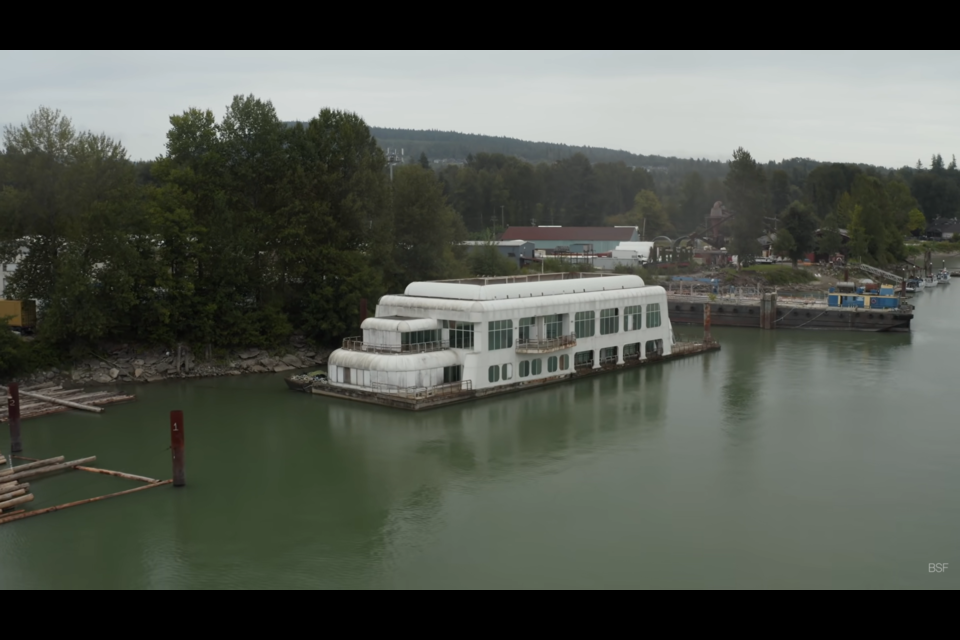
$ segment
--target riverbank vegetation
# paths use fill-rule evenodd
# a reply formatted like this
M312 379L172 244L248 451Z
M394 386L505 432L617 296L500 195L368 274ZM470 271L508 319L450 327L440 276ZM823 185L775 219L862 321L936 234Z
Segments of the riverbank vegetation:
M763 165L739 148L728 163L686 161L648 170L607 156L565 155L535 165L502 153L468 152L465 162L434 170L425 153L414 163L389 168L381 145L359 115L325 108L307 123L283 123L269 101L237 95L219 119L208 109L192 108L171 117L164 155L149 161L131 161L120 141L79 129L61 112L42 107L19 125L5 127L0 158L0 264L18 264L5 278L5 298L38 300L41 322L35 341L15 343L12 333L0 346L0 356L6 371L23 370L106 341L159 345L188 344L198 353L237 346L278 344L295 332L325 345L358 331L361 298L373 305L382 293L403 290L409 281L517 272L516 266L490 245L468 251L464 239L493 239L504 226L540 224L591 226L636 224L648 237L684 235L701 225L716 200L737 213L727 226L731 251L746 257L759 253L758 237L776 229L780 251L796 259L814 249L825 251L841 247L840 229L849 230L851 254L881 264L909 256L903 237L921 230L932 217L953 215L960 206L960 170L935 156L930 165L894 170L793 159ZM591 266L547 261L544 270L585 270Z

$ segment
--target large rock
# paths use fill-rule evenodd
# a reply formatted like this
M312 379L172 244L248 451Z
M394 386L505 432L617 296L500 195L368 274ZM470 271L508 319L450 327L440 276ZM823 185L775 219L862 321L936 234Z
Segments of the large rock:
M136 368L134 371L134 378L139 378L141 377L143 373L143 369L141 368Z
M120 373L120 369L114 368L109 370L109 375L111 379L116 379Z
M171 368L169 364L163 363L159 363L154 366L155 371L160 374L164 374L168 372Z
M260 349L249 349L244 351L243 351L238 354L240 358L245 359L250 359L255 358L260 355Z
M108 375L104 374L100 374L94 379L96 383L105 384L110 383L113 379Z
M284 364L279 364L274 366L272 370L276 373L292 370L295 368Z
M148 375L145 377L145 381L150 383L155 382L161 381L164 379L162 376L156 375Z
M311 351L306 351L303 355L304 357L309 358L311 359L315 357L315 352Z
M264 373L269 371L266 367L259 365L255 365L251 367L250 366L250 371L254 373Z
M146 362L142 359L137 359L133 361L133 364L136 366L143 366L145 363Z
M300 359L295 355L289 354L281 357L281 362L293 368L301 368L304 366Z
M71 370L71 379L74 381L79 381L81 377L81 373L77 370L73 370L72 372Z
M260 364L265 367L269 369L273 369L274 367L278 365L278 359L271 357L265 357L260 360Z

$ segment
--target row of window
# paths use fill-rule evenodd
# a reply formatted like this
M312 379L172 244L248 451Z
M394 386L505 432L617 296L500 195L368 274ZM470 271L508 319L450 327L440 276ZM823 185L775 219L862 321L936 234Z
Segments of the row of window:
M488 322L488 351L513 348L513 320L499 320ZM443 320L442 327L449 330L449 342L451 348L473 349L474 343L474 324ZM574 330L577 338L589 338L595 336L596 326L596 315L594 310L575 313ZM620 330L619 308L600 310L600 335L618 334ZM624 308L624 331L640 330L643 326L643 304ZM562 333L562 317L559 313L544 317L544 331L546 340L560 337ZM646 328L654 328L661 326L661 312L659 303L646 304ZM531 339L532 329L536 323L536 317L520 318L518 325L518 339L522 341ZM414 343L440 340L433 332L416 332L418 339Z
M401 333L401 345L408 345L427 344L431 343L440 342L441 338L441 330L424 330L426 331L405 332Z
M513 365L510 363L500 365L491 365L488 369L488 381L494 383L503 380L510 380L513 376ZM518 374L520 378L541 375L543 370L543 363L542 359L535 359L521 361L518 366ZM551 356L547 358L547 369L548 373L554 373L560 370L565 371L569 369L570 365L570 360L568 355L563 355L559 356Z
M595 317L595 311L584 311L575 313L574 327L576 338L583 338L594 337L596 328ZM600 310L600 335L607 335L614 334L620 332L619 313L618 308ZM624 307L624 331L640 330L643 326L643 305ZM660 303L651 303L646 306L646 328L654 328L662 326Z
M488 382L495 383L504 380L511 380L513 376L513 363L507 363L502 365L491 365L488 369ZM520 361L518 374L520 378L541 375L543 366L542 359ZM547 368L548 374L568 370L570 365L569 355L547 357ZM574 367L592 366L594 362L594 350L589 350L574 353ZM615 363L618 361L618 346L604 348L599 350L599 364ZM645 352L648 357L655 354L662 355L663 351L663 340L658 339L645 342ZM638 358L640 354L641 342L623 345L623 359ZM444 382L455 382L460 380L460 366L444 368ZM456 378L448 377L447 369L457 369Z
M474 346L474 324L454 321L442 320L442 327L449 330L449 345L451 348L472 349Z
M600 349L599 354L599 358L600 364L615 363L618 361L618 347L614 346ZM575 367L590 366L594 365L594 350L590 350L575 353L574 358ZM655 354L662 355L663 351L663 339L646 341L645 346L645 353L648 357ZM638 358L640 354L641 342L623 345L623 355L624 359Z

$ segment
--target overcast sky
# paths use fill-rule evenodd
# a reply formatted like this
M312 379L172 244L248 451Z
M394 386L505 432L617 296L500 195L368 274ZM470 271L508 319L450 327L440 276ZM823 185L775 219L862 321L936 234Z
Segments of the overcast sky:
M669 52L87 52L0 51L0 124L18 124L40 105L61 109L77 128L103 132L123 142L134 160L162 155L170 116L191 107L209 108L220 118L234 94L251 94L272 101L283 120L307 120L324 107L355 111L373 126L449 130L551 142L608 147L638 153L726 159L740 145L762 161L802 156L824 161L848 161L899 167L940 152L947 159L957 151L960 135L954 110L960 103L960 52L907 53Z

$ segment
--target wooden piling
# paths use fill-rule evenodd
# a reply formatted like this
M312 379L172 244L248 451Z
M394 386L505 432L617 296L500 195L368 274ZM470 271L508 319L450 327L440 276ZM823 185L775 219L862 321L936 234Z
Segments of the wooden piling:
M708 343L712 342L711 327L711 307L709 303L704 303L704 343Z
M10 430L11 454L22 452L22 448L20 418L20 409L19 386L17 383L11 383L8 388L8 411Z
M174 487L185 487L184 433L184 425L183 412L180 410L175 410L170 412L171 438L171 447L173 462L173 483Z

